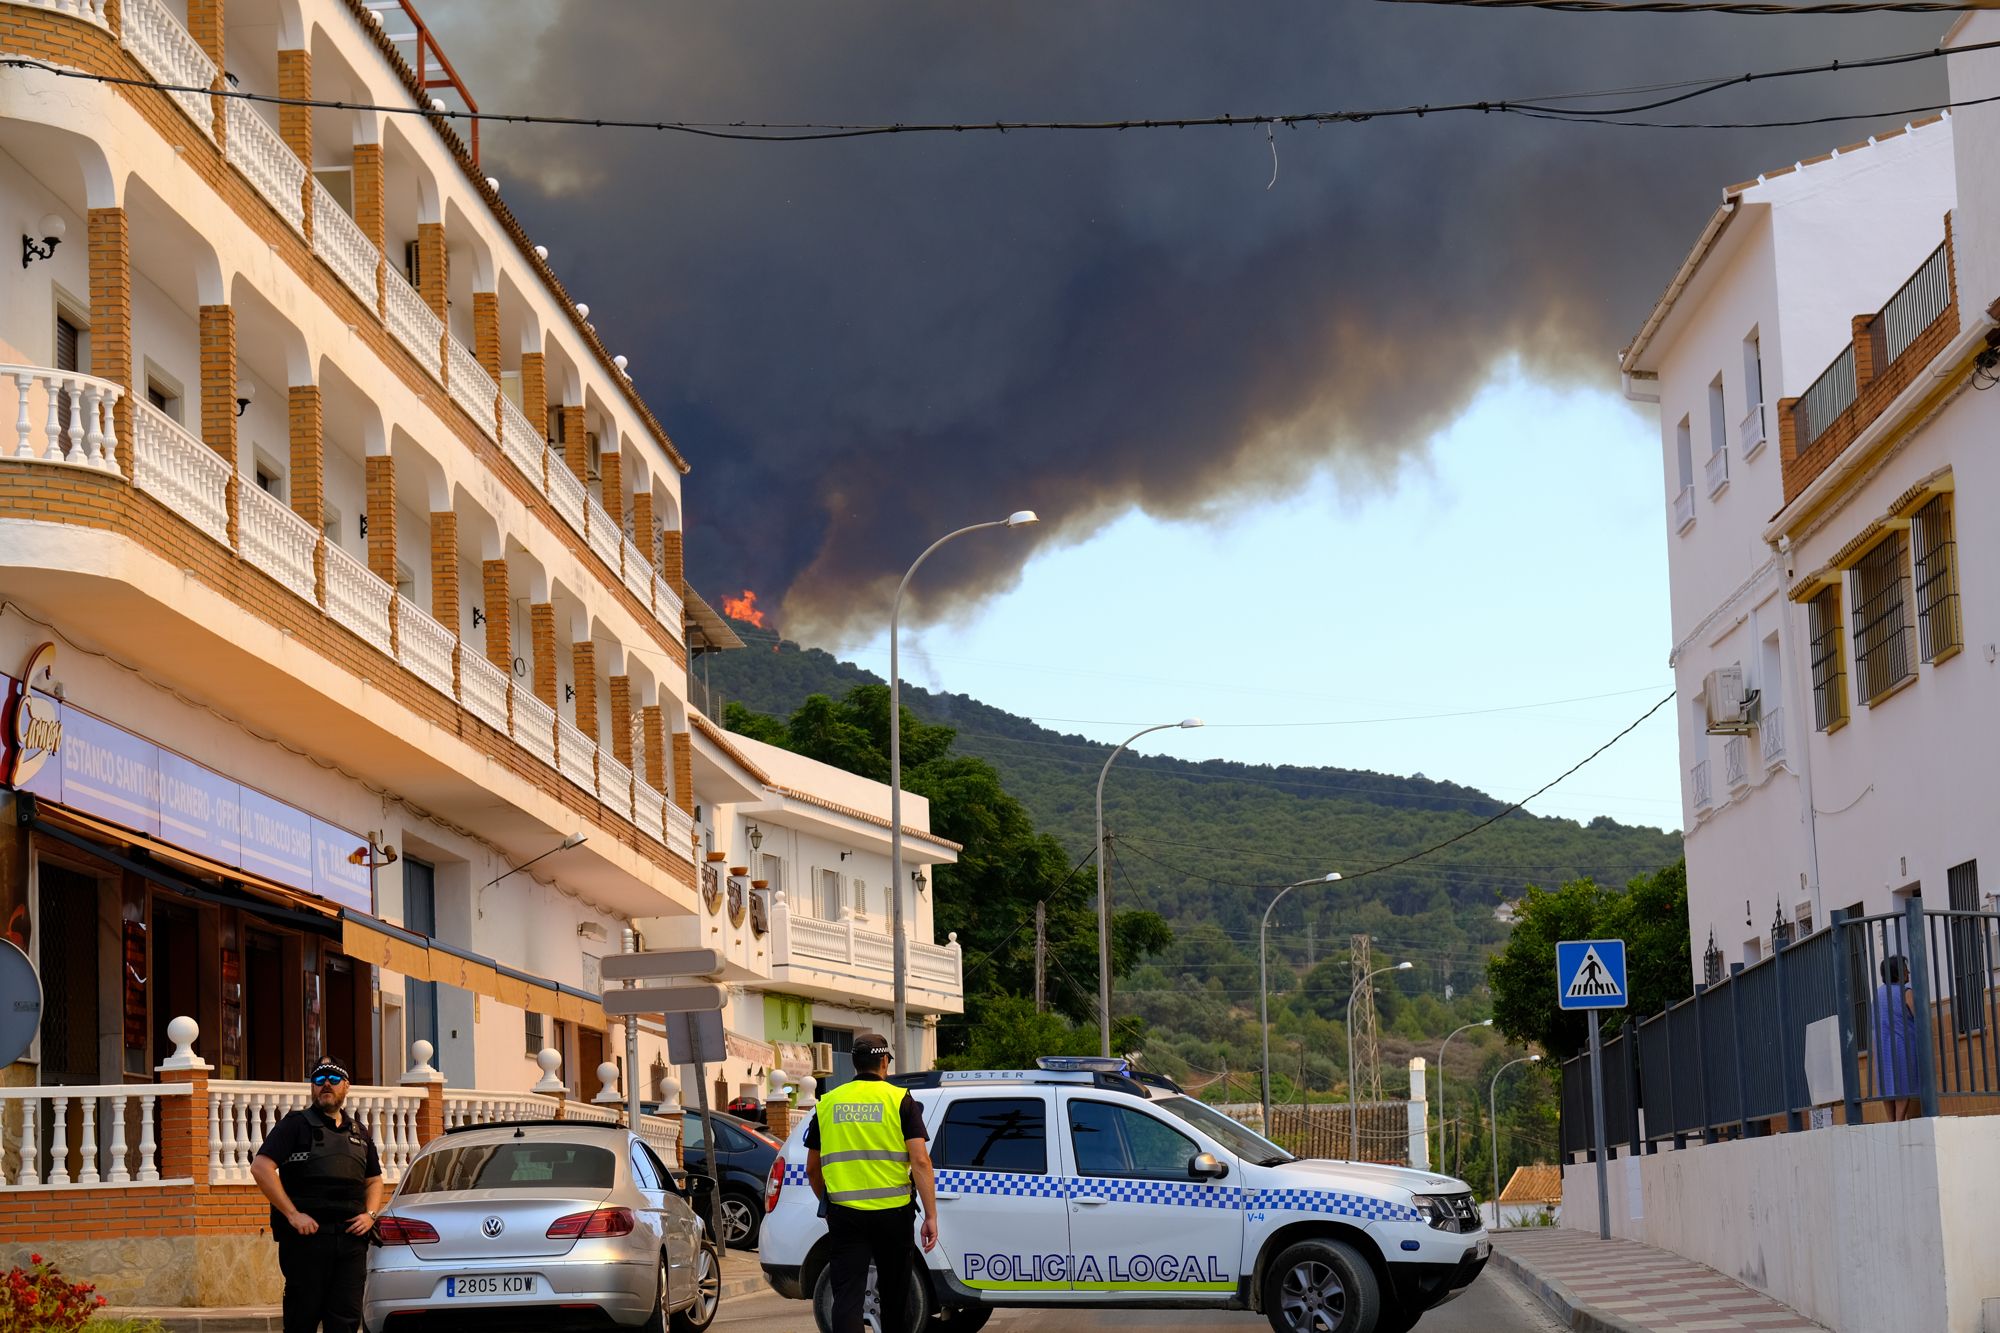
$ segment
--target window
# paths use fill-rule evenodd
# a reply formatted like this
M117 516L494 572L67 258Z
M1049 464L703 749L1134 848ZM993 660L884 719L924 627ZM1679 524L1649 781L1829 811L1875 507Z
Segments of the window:
M837 870L819 870L819 884L815 907L816 914L821 920L836 921L840 919L842 907L842 882Z
M1952 503L1951 494L1939 494L1919 508L1912 524L1915 564L1915 585L1921 657L1924 662L1937 662L1962 646Z
M323 513L322 529L325 537L329 542L338 545L340 541L341 515L338 510L328 506Z
M857 877L852 880L852 902L855 915L866 916L868 912L867 886L863 879Z
M608 1149L582 1144L504 1141L497 1144L470 1145L448 1148L422 1156L412 1164L399 1192L407 1195L464 1190L496 1190L516 1186L555 1186L604 1191L613 1187L616 1159Z
M1685 491L1693 486L1693 456L1690 418L1683 417L1676 427L1676 449L1678 469L1679 489Z
M1863 556L1854 569L1854 653L1858 690L1863 701L1873 704L1915 673L1909 644L1909 585L1903 532L1895 530Z
M774 892L785 890L785 864L782 858L773 855L765 854L760 857L760 878L766 881L767 887Z
M1046 1106L1040 1098L976 1098L959 1100L950 1107L932 1139L931 1152L936 1168L1039 1175L1047 1173Z
M406 855L403 859L403 926L410 931L428 938L436 935L436 894L434 865L417 857ZM425 1039L437 1049L439 1033L436 982L411 979L405 983L408 1011L408 1032L410 1040Z
M1823 587L1808 604L1813 688L1816 728L1822 731L1832 731L1847 721L1845 672L1841 653L1843 633L1839 586Z
M1718 374L1708 386L1709 423L1712 456L1725 451L1727 439L1727 428L1725 400L1722 376Z
M1073 1149L1080 1172L1085 1175L1134 1177L1187 1180L1190 1159L1200 1151L1192 1140L1141 1111L1104 1102L1079 1100L1070 1102L1068 1110Z
M1764 389L1761 363L1761 343L1759 333L1753 332L1743 343L1744 398L1746 406L1746 415L1741 426L1741 439L1743 456L1746 460L1765 444L1765 430L1763 416Z
M635 1140L630 1145L630 1159L635 1183L639 1189L653 1191L662 1191L666 1188L664 1180L655 1169L648 1155L643 1150L644 1145Z
M536 1056L547 1045L546 1038L544 1016L540 1013L529 1011L524 1014L524 1053L531 1057Z
M1985 917L1950 917L1946 933L1947 961L1951 985L1953 1019L1957 1033L1962 1036L1985 1032L1988 984L1992 965ZM1976 861L1968 860L1947 870L1949 905L1953 912L1977 913L1980 907Z
M81 326L65 313L57 315L55 337L55 369L66 371L80 371L83 336Z

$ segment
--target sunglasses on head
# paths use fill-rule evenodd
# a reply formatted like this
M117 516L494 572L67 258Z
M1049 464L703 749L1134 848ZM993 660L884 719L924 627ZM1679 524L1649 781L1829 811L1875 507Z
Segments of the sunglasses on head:
M346 1081L343 1076L335 1074L321 1074L313 1077L311 1081L315 1086L324 1086L330 1084L344 1083Z

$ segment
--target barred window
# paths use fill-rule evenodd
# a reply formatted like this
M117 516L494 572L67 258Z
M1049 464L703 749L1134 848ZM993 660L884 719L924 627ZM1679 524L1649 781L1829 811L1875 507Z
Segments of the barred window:
M1914 547L1918 633L1922 661L1934 662L1962 646L1952 500L1948 493L1933 497L1915 515L1911 533Z
M1820 731L1829 731L1847 720L1846 682L1842 654L1843 629L1839 586L1829 586L1817 593L1809 603L1812 675L1816 725Z
M1910 644L1910 586L1904 532L1894 529L1862 558L1854 570L1854 660L1859 694L1865 702L1874 703L1916 672Z

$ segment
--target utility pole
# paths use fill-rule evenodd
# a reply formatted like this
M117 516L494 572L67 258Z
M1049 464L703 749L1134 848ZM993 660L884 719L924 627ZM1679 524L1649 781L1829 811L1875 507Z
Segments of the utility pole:
M1035 956L1034 989L1035 1009L1038 1014L1046 1012L1046 972L1047 950L1046 923L1046 901L1042 900L1035 904Z
M1367 986L1350 1011L1349 1021L1353 1026L1354 1045L1357 1053L1354 1067L1348 1074L1358 1100L1362 1089L1367 1089L1367 1100L1380 1101L1382 1097L1380 1071L1380 1051L1376 1009L1372 986ZM1372 972L1371 937L1366 934L1355 934L1350 939L1351 977L1356 985Z
M1312 969L1316 962L1316 921L1309 919L1307 923L1307 944L1308 972Z

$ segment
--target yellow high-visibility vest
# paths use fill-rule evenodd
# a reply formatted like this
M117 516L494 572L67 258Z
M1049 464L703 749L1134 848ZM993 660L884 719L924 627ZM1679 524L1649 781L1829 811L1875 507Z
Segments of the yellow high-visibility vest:
M887 1210L908 1203L912 1196L909 1156L901 1125L901 1106L907 1090L884 1081L854 1078L819 1099L816 1112L821 1169L829 1203L862 1210Z

